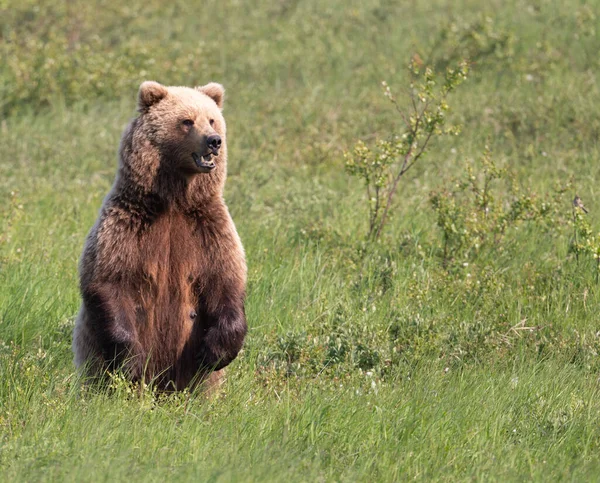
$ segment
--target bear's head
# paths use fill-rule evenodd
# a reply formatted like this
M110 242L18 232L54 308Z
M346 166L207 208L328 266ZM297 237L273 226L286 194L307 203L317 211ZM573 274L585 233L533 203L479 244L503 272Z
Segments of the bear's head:
M138 95L138 106L145 136L160 152L169 165L169 169L173 169L187 176L199 173L210 173L226 161L226 127L222 112L224 93L224 87L217 83L210 83L197 88L179 87L168 87L152 81L146 81L141 84Z

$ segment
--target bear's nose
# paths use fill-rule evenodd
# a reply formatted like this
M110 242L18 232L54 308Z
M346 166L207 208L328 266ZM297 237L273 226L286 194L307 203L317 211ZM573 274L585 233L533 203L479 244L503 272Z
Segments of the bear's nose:
M221 137L217 134L212 134L214 135L210 135L207 139L207 143L210 149L215 153L220 149L222 141L221 142Z

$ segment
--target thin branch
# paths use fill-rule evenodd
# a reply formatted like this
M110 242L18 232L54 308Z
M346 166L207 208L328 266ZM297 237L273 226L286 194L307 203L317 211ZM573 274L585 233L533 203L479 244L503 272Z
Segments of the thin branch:
M420 148L417 154L413 158L412 156L412 152L414 144L412 144L405 156L403 164L401 169L393 182L392 188L388 194L387 200L381 220L376 233L375 238L379 238L381 232L386 221L393 197L397 189L400 178L417 162L424 152L435 130L431 130L428 134ZM417 116L414 133L416 138L418 124L421 118ZM408 161L412 158L412 161Z
M371 234L375 226L379 213L381 196L380 193L380 187L376 185L375 187L376 195L376 199L375 212L374 212L372 228L371 227L370 232Z
M401 117L408 128L410 128L410 123L405 114L399 105L395 98L391 97L390 100Z
M386 221L390 206L391 206L392 199L395 193L400 179L403 173L401 170L396 177L393 182L392 189L389 191L386 203L381 220L378 227L375 237L376 239L379 238L382 229ZM410 156L412 149L412 144L405 156L404 164L406 164L407 160Z
M373 209L371 205L371 197L370 178L368 174L365 175L365 176L367 195L367 202L369 210L369 223L370 227L369 232L371 232L373 228L374 222Z
M403 165L403 167L400 173L400 176L406 173L415 163L421 156L424 152L427 146L427 145L433 134L433 131L431 131L423 143L422 146L419 151L413 158L411 162L407 166Z
M415 98L414 90L412 90L410 96L413 107L414 112L418 114L419 113L418 109L416 105Z

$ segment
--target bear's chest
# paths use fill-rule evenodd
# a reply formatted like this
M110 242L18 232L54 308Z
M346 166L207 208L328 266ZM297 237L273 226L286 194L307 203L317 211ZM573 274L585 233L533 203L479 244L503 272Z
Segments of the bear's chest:
M190 278L195 279L199 276L200 264L198 255L200 251L201 239L198 235L191 221L182 215L175 213L167 213L157 218L140 236L139 246L140 250L139 257L143 277L154 284L185 285L190 283Z
M182 215L169 213L158 217L139 237L139 261L137 285L134 289L138 332L143 335L141 342L142 346L161 348L160 352L155 354L156 360L169 364L178 356L190 334L198 312L198 285L203 276L202 261L198 255L201 249L202 239L192 223Z

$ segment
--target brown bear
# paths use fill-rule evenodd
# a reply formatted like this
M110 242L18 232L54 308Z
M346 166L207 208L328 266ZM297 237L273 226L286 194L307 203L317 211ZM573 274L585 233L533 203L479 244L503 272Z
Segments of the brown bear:
M140 86L138 97L139 114L124 131L120 144L118 172L113 186L87 239L79 267L82 303L73 334L74 363L91 376L100 376L108 370L121 369L134 381L153 381L160 390L180 390L215 376L236 357L242 346L247 330L244 308L246 269L243 247L223 198L227 162L226 125L222 113L224 90L220 84L212 83L196 88L164 86L148 80Z

